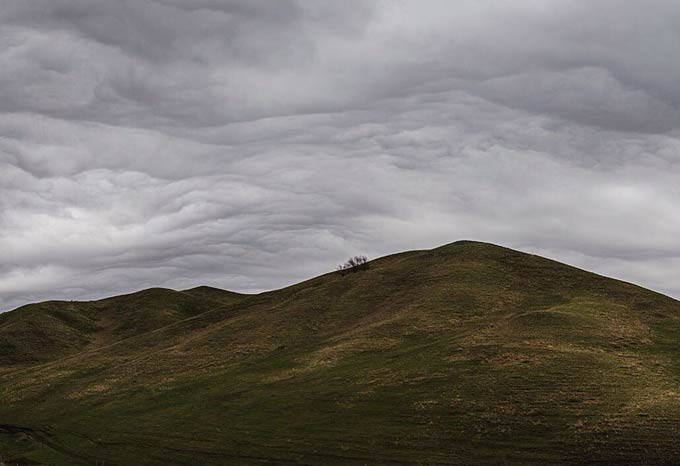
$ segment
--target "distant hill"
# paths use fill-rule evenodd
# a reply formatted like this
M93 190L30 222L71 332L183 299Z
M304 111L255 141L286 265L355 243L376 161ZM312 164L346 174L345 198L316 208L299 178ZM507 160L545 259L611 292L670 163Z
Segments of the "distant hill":
M462 241L426 251L411 251L371 261L369 270L342 276L334 272L282 289L251 296L205 287L182 291L154 289L94 302L50 302L28 305L0 316L0 454L5 463L126 466L139 465L535 465L680 464L680 302L645 289L536 256L485 243Z
M126 295L90 302L51 301L24 306L12 312L0 314L0 364L7 366L22 363L54 360L74 353L101 347L181 321L221 305L232 303L243 295L207 287L200 287L195 289L180 292L168 289L154 288Z

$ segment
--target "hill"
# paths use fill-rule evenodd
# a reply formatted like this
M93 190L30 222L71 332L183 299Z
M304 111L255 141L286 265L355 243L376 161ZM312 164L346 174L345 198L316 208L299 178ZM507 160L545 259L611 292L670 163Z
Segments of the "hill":
M181 292L167 289L155 288L93 302L76 302L52 301L24 306L12 312L0 314L0 365L9 366L16 364L51 360L78 352L103 346L140 334L148 332L188 318L225 303L233 302L244 295L203 287Z
M485 243L459 242L431 250L406 252L371 261L370 270L342 276L333 272L284 289L251 296L204 287L182 291L155 289L90 303L50 302L27 306L0 316L0 452L6 460L28 464L95 465L412 465L677 464L680 460L680 302L639 287L591 273L550 260Z

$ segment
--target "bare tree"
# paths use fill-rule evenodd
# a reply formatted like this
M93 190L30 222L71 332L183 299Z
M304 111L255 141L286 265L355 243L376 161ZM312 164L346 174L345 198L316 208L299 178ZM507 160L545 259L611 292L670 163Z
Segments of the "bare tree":
M354 256L349 259L342 265L338 267L338 273L343 276L351 273L355 273L360 271L367 270L369 266L368 260L366 256Z

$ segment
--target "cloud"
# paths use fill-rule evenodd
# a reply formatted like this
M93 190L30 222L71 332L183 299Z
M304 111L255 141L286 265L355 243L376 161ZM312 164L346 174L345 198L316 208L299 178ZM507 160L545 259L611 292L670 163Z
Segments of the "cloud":
M652 133L672 131L680 126L680 109L646 90L637 88L627 88L613 76L608 70L600 68L582 68L558 72L550 72L540 71L487 80L477 86L479 94L489 99L511 106L523 108L533 113L549 114L576 122L606 129L635 132L648 132Z
M675 270L680 254L676 239L680 230L679 175L680 65L671 59L680 52L680 15L671 1L603 1L595 5L582 1L427 1L277 2L224 0L121 2L63 0L7 1L0 12L0 245L0 310L45 298L93 298L151 286L187 287L205 283L245 292L272 289L331 269L351 254L381 255L406 249L430 247L462 238L486 240L541 253L679 296Z

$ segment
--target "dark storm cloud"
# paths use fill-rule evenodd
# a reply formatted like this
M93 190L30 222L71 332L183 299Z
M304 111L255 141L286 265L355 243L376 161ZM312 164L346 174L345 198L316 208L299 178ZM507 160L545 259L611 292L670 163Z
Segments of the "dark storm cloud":
M44 298L89 298L150 286L186 287L204 283L248 292L280 286L331 269L348 254L365 253L374 256L405 249L428 247L462 238L487 240L542 253L679 296L680 155L680 9L672 1L525 1L302 1L164 0L154 1L4 0L0 9L0 161L0 309Z

